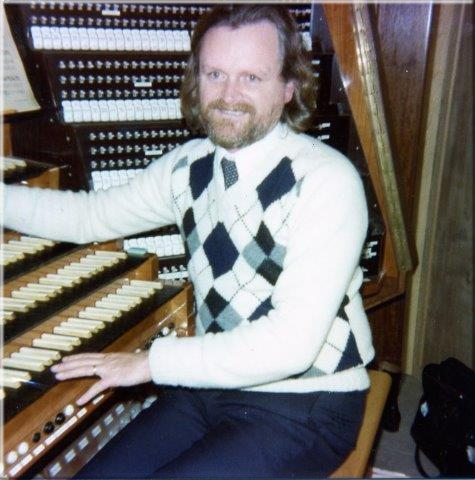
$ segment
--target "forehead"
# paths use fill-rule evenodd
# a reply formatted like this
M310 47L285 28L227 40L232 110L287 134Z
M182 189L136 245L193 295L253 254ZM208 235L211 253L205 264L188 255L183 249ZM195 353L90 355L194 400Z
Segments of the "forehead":
M279 69L281 65L278 32L274 24L268 21L259 22L234 28L229 26L217 26L210 29L203 37L200 52L200 65L214 67L241 67L250 66L273 70Z

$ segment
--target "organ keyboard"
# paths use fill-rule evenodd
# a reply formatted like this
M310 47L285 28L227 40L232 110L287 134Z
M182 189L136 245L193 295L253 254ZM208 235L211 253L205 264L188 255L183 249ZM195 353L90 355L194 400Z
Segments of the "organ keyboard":
M2 254L0 258L0 264L3 268L4 280L8 280L14 276L28 271L54 255L67 251L73 248L72 244L55 242L49 240L18 235L12 232L4 233L4 241L1 246Z
M145 254L135 256L120 252L89 247L77 247L73 251L48 261L35 270L16 276L6 283L2 300L3 306L2 318L6 335L0 374L0 393L4 407L4 474L11 479L32 471L51 457L64 439L79 427L83 428L111 398L111 391L101 395L84 407L78 408L74 402L94 380L87 379L58 382L50 371L50 367L61 360L63 356L88 351L133 351L147 347L154 335L167 330L183 336L191 332L189 325L191 292L189 286L164 285L157 281L158 263L156 257ZM25 238L19 243L25 243L50 244L41 240L29 240Z
M58 167L45 162L28 159L17 158L8 156L0 156L0 172L4 182L8 184L20 182L27 185L37 187L41 187L58 188L60 183L64 182L64 177L68 168L67 166Z

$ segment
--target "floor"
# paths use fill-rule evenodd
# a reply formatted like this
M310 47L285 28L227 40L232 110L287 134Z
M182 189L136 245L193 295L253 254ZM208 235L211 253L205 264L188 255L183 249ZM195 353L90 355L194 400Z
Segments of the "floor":
M422 392L422 386L419 378L406 375L402 377L399 398L399 408L401 415L401 420L400 427L398 432L388 432L383 430L375 449L373 478L391 478L400 477L423 478L417 469L414 458L415 444L410 434L410 429L416 413ZM421 454L423 466L431 476L436 476L438 473L437 469Z

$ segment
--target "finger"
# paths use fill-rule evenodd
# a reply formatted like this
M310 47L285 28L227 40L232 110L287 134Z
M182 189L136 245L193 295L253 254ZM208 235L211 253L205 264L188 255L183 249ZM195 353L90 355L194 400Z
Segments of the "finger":
M78 355L74 358L70 358L67 362L60 362L52 366L51 369L53 372L66 371L77 368L82 367L92 367L104 362L105 354L100 357L92 356L82 356Z
M88 377L93 376L97 374L97 366L95 370L93 364L89 364L85 365L81 365L72 367L69 366L64 368L58 366L58 368L53 370L53 368L51 369L55 374L56 379L60 380L64 380L73 378L84 377Z
M106 354L102 353L80 353L82 354L77 354L73 355L65 356L62 358L62 362L65 363L78 360L96 360L96 361L104 358Z
M92 385L82 396L77 399L76 403L80 406L85 404L95 397L108 388L108 384L103 380L99 380Z

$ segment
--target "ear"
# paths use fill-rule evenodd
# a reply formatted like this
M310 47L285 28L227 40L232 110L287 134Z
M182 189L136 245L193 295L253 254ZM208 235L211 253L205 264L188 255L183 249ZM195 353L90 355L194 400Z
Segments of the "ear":
M295 82L294 80L290 80L285 84L284 89L284 102L285 104L291 101L295 90Z

